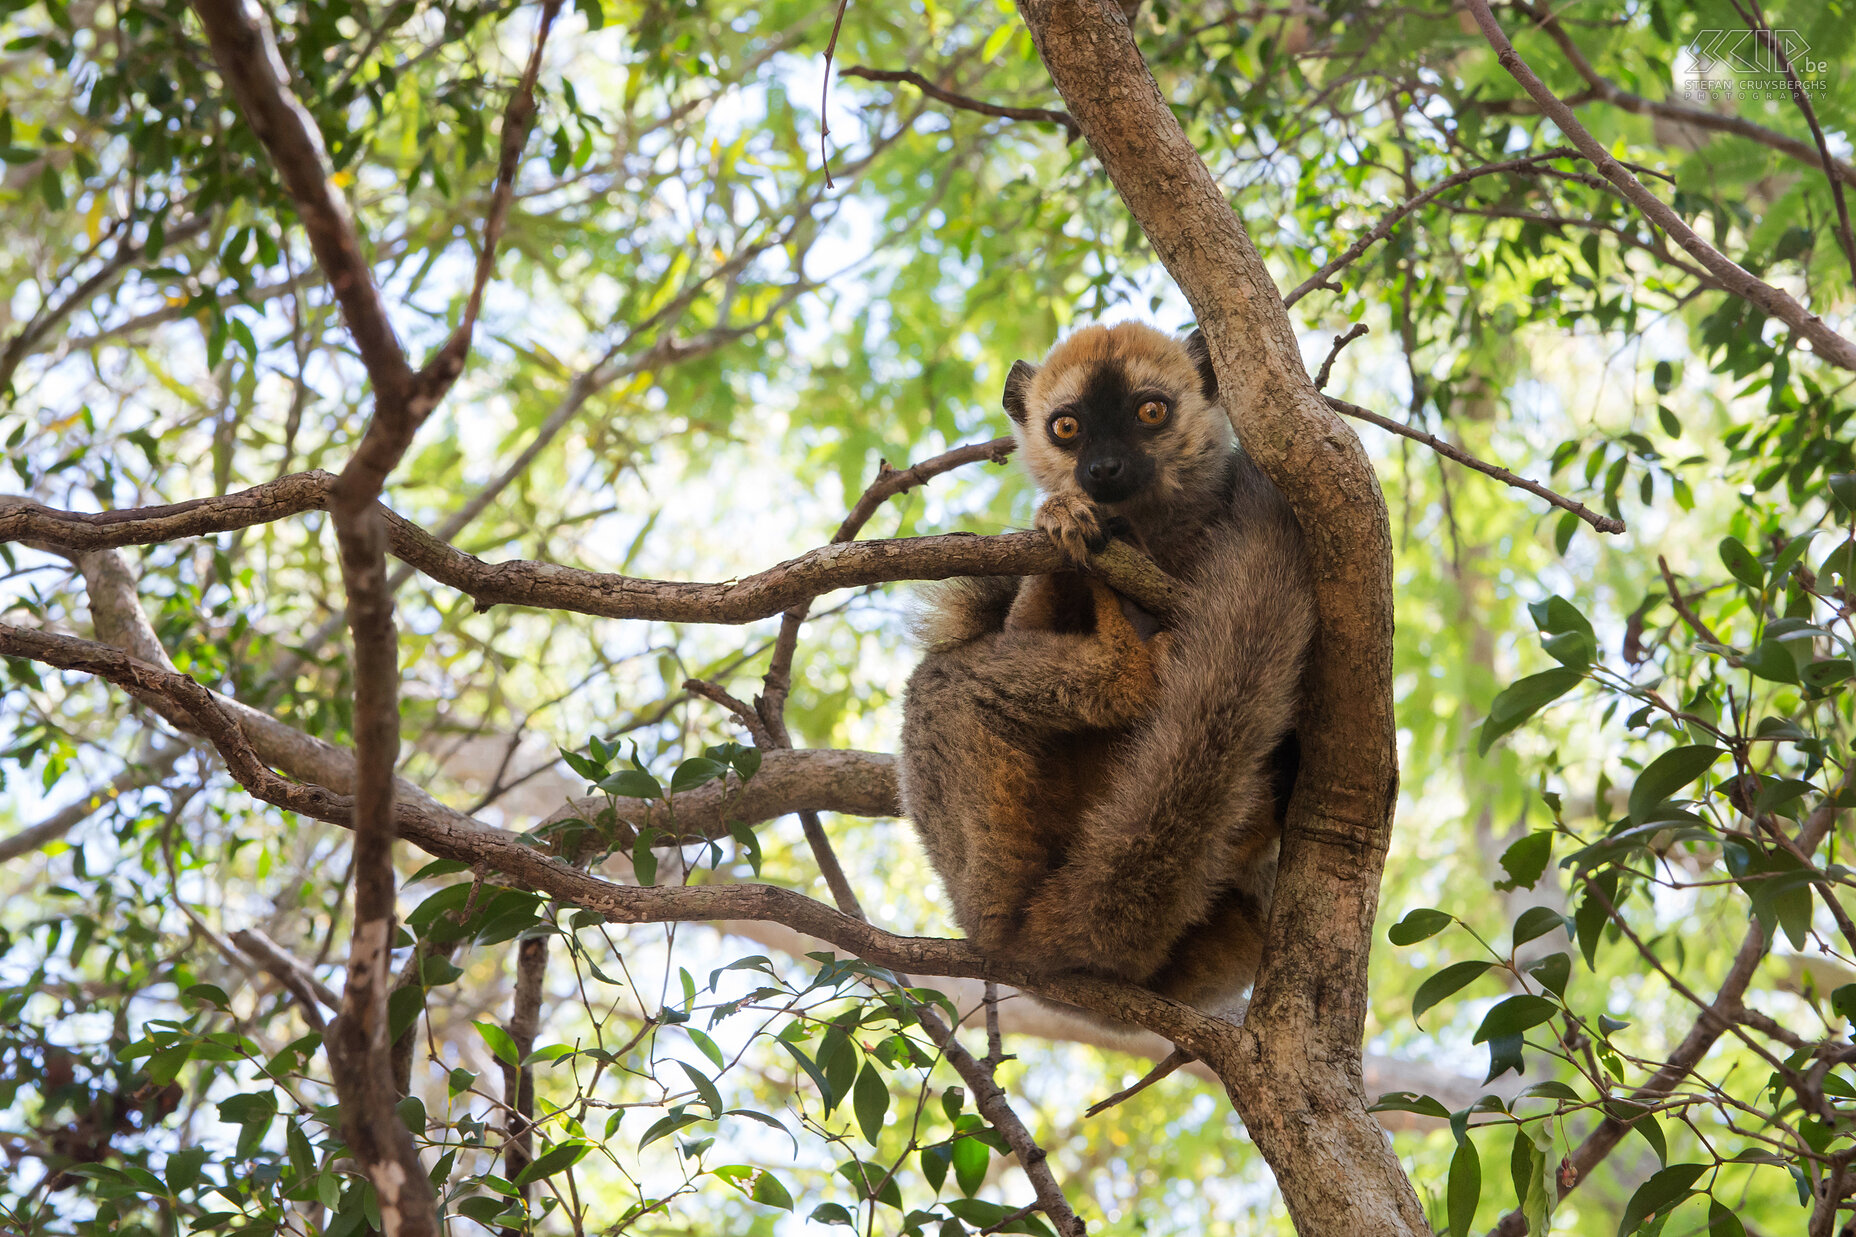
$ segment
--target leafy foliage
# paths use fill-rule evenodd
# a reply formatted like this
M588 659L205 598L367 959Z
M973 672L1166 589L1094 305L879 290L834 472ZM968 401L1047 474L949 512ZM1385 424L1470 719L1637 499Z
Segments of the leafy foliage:
M1398 1147L1439 1230L1478 1232L1517 1209L1534 1232L1793 1231L1851 1158L1856 961L1846 912L1856 463L1847 378L1702 273L1571 158L1452 5L1333 2L1291 9L1149 2L1134 28L1159 82L1287 291L1342 253L1392 207L1453 174L1536 156L1531 170L1467 178L1294 305L1314 357L1352 320L1374 328L1339 359L1334 387L1630 523L1615 542L1401 441L1371 440L1399 537L1397 658L1403 787L1369 1038ZM996 433L1002 375L1072 323L1130 311L1183 327L1182 305L1086 149L1053 127L942 107L904 85L833 78L822 166L818 81L831 15L808 5L578 0L544 67L539 113L473 366L394 478L391 506L483 558L532 557L662 578L728 580L823 542L876 468ZM796 1231L797 1222L888 1232L1046 1231L998 1133L973 1110L914 1013L938 993L799 943L629 925L408 855L393 1021L409 1060L408 1121L451 1217L510 1231ZM76 830L8 862L0 913L0 1227L38 1234L371 1229L379 1203L341 1147L319 1037L287 990L244 965L228 934L257 927L331 983L346 931L341 833L260 807L140 709L95 683L9 659L3 677L5 834L113 785ZM346 460L369 409L364 378L293 211L183 3L2 0L0 428L14 489L53 506L95 510L180 501ZM712 630L488 610L414 576L400 587L407 777L486 819L529 830L591 786L607 811L560 816L535 839L646 884L756 880L811 890L812 858L788 823L683 837L678 796L753 780L761 755L686 679L754 694L777 627ZM532 5L306 0L271 8L280 48L414 357L443 340L462 308L506 98L529 46ZM1731 4L1634 1L1503 20L1528 62L1703 235L1849 333L1851 284L1823 171L1766 141L1617 104L1617 92L1715 111L1809 144L1803 116L1740 78L1693 94L1695 39L1743 25ZM151 627L181 670L330 744L352 743L339 573L317 515L130 553ZM1091 1122L1079 1110L1120 1083L1124 1060L1017 1035L1004 1072L1093 1231L1252 1232L1288 1224L1219 1096L1177 1076ZM909 68L987 102L1059 105L1009 4L849 7L836 63ZM888 747L906 655L898 596L870 592L817 608L794 667L790 725L806 745ZM900 827L828 822L871 912L896 931L945 931L927 868ZM1031 496L1011 472L952 475L887 507L871 535L1026 526ZM1845 150L1856 102L1848 5L1797 0L1764 11L1798 38L1818 120ZM63 559L4 544L9 622L90 633L84 581ZM1734 1020L1664 1093L1643 1093L1750 950ZM508 960L535 939L552 950L537 1044L509 1018ZM528 1151L506 1156L508 1084L528 1070L536 1097ZM1606 1121L1624 1141L1592 1165L1574 1157Z

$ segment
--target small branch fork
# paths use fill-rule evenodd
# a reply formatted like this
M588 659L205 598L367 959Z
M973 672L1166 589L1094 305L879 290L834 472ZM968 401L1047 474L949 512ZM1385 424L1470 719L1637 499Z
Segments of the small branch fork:
M898 82L912 85L929 97L957 109L1005 119L1050 123L1064 129L1066 145L1075 141L1081 136L1073 117L1064 111L1044 108L1011 106L994 104L954 92L936 84L918 72L907 70L883 70L856 64L840 70L840 76L857 78L877 82Z
M1676 212L1653 193L1586 130L1563 100L1556 97L1518 54L1505 35L1485 0L1464 1L1504 68L1588 161L1653 223L1690 254L1731 292L1793 328L1825 362L1856 372L1856 343L1836 332L1787 293L1767 283L1728 258L1691 228Z

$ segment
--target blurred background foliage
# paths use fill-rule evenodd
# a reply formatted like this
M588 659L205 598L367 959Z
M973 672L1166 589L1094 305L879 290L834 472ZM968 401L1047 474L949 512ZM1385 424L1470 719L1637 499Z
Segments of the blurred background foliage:
M1313 368L1351 322L1372 332L1341 355L1328 391L1442 436L1628 521L1616 539L1368 427L1398 546L1397 686L1404 790L1381 905L1413 944L1375 953L1370 1088L1439 1094L1421 1113L1504 1097L1466 1122L1397 1116L1395 1142L1439 1227L1483 1230L1534 1192L1591 1125L1597 1080L1638 1086L1696 1020L1679 987L1711 995L1756 911L1773 941L1745 999L1803 1044L1848 1044L1853 946L1833 916L1846 836L1791 869L1744 812L1802 821L1844 779L1850 739L1850 382L1696 270L1575 161L1562 159L1452 188L1291 309ZM829 4L578 0L547 49L539 117L473 363L393 480L389 504L468 551L670 579L730 579L822 544L875 471L999 433L1002 375L1075 323L1137 315L1182 330L1190 318L1084 145L1053 124L995 119L834 71L819 128ZM465 903L470 881L436 870L409 884L404 908L423 952L412 1121L429 1137L458 1231L974 1231L1029 1197L899 1013L847 971L708 927L603 929L512 891ZM340 1157L321 1063L286 993L229 962L214 942L254 925L332 978L343 951L344 834L254 805L215 765L97 683L7 662L0 825L23 829L114 783L111 800L61 839L10 857L0 879L0 1226L16 1232L366 1231L371 1198ZM0 376L9 491L89 511L176 501L345 461L370 408L361 369L262 150L224 96L196 20L178 0L0 0ZM1151 3L1132 22L1156 76L1286 291L1367 231L1387 209L1454 173L1558 146L1461 11L1445 3ZM776 631L615 622L471 605L414 575L400 589L407 775L487 821L526 830L587 784L557 753L660 775L739 734L723 710L682 690L693 674L753 695ZM533 6L299 0L267 8L414 357L440 342L459 314L493 167L496 121L534 33ZM1823 170L1770 144L1627 103L1681 99L1705 31L1745 29L1729 3L1613 0L1569 7L1552 30L1526 4L1499 12L1521 51L1597 135L1726 252L1849 333L1852 279ZM1727 1036L1704 1065L1720 1091L1631 1137L1553 1216L1554 1233L1800 1231L1825 1164L1850 1142L1848 1062L1825 1049L1817 1110L1752 1043ZM1271 1180L1218 1093L1181 1074L1091 1121L1080 1112L1146 1064L1087 1045L1017 1035L1003 1075L1096 1232L1288 1232ZM348 666L326 518L313 516L134 553L147 612L180 670L334 743L347 743ZM801 745L892 749L908 665L905 588L824 598L801 640L790 719ZM989 103L1061 107L1009 4L849 5L835 64L905 69ZM514 939L557 935L536 1067L549 1169L524 1212L495 1158ZM827 820L863 903L893 931L945 933L938 889L903 823ZM892 502L865 535L1028 527L1033 495L1012 469L980 465ZM1784 0L1765 17L1798 37L1817 115L1845 161L1856 103L1856 16L1844 0ZM791 819L716 851L659 852L659 879L765 878L824 894ZM7 620L89 634L83 579L58 557L4 545ZM1810 141L1792 101L1716 65L1730 87L1690 105ZM1652 798L1637 774L1676 745L1732 756ZM1415 1019L1418 986L1447 963L1501 962ZM1552 1005L1524 1039L1482 1020L1516 994ZM1559 665L1557 702L1532 717L1509 685ZM1559 919L1515 952L1508 925L1536 905ZM1644 949L1591 907L1597 878ZM1527 973L1559 949L1572 965L1556 988ZM1483 1084L1485 1042L1525 1064ZM1673 588L1714 638L1676 617Z

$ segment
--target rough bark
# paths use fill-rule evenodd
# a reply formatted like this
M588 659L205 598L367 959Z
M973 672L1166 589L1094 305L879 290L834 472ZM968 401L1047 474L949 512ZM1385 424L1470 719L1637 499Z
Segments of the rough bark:
M1397 784L1391 685L1392 606L1390 525L1376 479L1358 440L1314 389L1281 298L1237 217L1181 129L1138 52L1119 8L1101 0L1021 0L1020 9L1056 86L1147 238L1191 304L1208 339L1226 406L1244 446L1286 494L1310 541L1320 620L1300 730L1303 764L1289 812L1266 954L1245 1026L1222 1034L1211 1063L1272 1169L1298 1231L1305 1234L1428 1233L1422 1208L1367 1107L1360 1057L1367 1004L1367 959Z

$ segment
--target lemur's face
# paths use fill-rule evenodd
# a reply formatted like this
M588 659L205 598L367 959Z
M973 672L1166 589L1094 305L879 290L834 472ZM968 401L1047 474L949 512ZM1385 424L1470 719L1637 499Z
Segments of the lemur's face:
M1008 375L1003 401L1032 477L1046 494L1081 494L1104 508L1134 510L1153 502L1169 504L1221 472L1232 441L1228 420L1216 402L1216 385L1201 335L1183 342L1137 322L1086 328L1058 343L1040 368L1018 361Z

